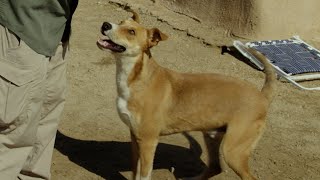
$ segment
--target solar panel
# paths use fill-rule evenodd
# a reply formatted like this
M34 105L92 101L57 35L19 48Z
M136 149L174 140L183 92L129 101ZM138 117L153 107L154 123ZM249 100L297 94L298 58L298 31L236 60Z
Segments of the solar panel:
M276 73L282 78L302 89L307 90L320 90L320 87L306 87L298 83L298 81L302 81L320 79L320 51L306 43L297 36L294 36L293 38L281 40L257 41L251 42L246 43L246 46L239 41L234 41L233 45L239 52L247 58L261 70L264 68L262 63L245 48L245 46L253 48L259 51L269 59L271 64L274 68Z
M246 44L246 45L255 49L259 51L267 57L273 64L281 69L288 74L294 75L298 74L309 73L320 72L320 52L314 48L304 42L294 38L289 39L279 40L260 41L250 42Z

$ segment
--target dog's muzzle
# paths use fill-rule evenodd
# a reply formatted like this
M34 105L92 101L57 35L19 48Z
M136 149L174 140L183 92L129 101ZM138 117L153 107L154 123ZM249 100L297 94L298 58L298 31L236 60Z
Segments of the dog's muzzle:
M116 52L120 53L125 51L126 49L125 47L118 44L114 42L107 36L106 32L112 29L112 24L108 23L109 22L104 22L102 26L101 27L101 32L104 36L105 37L101 37L97 42L98 47L102 49L108 49L114 52Z

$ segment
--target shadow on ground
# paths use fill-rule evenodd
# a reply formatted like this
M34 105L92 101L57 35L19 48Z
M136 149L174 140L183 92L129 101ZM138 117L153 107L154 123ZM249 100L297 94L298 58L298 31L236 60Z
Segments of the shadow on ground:
M226 53L232 56L240 61L241 61L246 64L252 67L252 68L260 71L260 69L253 63L247 58L238 51L235 47L231 46L227 47L228 46L221 46L221 54L224 55Z
M55 147L58 151L68 157L71 161L88 170L89 171L109 180L123 180L127 179L119 172L127 171L131 171L131 142L122 142L110 141L106 142L100 141L91 141L75 139L67 136L58 131ZM190 143L190 149L188 148L167 144L161 143L158 145L154 163L154 169L166 169L170 170L174 166L174 174L176 178L197 176L206 166L200 158L201 153L202 153L200 145L189 135L188 139Z

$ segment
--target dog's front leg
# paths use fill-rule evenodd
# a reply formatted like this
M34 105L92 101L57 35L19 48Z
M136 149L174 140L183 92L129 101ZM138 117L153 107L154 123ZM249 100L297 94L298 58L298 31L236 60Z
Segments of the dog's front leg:
M151 173L152 173L154 157L157 145L158 145L158 137L150 138L152 137L147 137L140 140L138 140L139 158L137 164L137 169L136 173L135 180L151 180Z
M133 132L131 130L130 134L131 132L131 140L132 156L132 179L134 180L137 174L138 169L140 173L140 167L138 167L139 151L138 147L137 140Z

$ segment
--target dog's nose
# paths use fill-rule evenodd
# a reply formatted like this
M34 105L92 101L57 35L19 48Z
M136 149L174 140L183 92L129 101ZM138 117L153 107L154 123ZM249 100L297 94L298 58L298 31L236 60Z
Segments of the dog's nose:
M105 31L112 29L112 25L110 23L106 22L104 22L101 28L102 33Z

